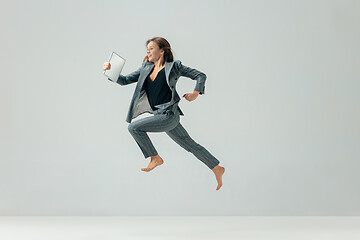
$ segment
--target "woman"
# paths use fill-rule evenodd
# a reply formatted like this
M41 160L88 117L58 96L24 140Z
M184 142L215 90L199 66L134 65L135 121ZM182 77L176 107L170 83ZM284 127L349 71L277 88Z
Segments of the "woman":
M180 123L180 115L184 115L178 105L180 98L175 89L177 81L180 76L184 76L192 79L196 81L196 85L193 93L187 93L182 96L190 102L196 99L198 95L204 94L206 75L198 70L183 65L180 60L174 61L173 56L169 42L165 39L161 37L155 37L146 41L147 55L143 60L142 66L136 71L125 76L120 75L117 81L118 84L125 85L137 82L126 120L129 124L128 129L143 153L145 158L151 157L151 161L147 167L140 170L145 171L150 171L164 162L153 145L147 133L148 132L165 132L177 143L182 147L193 154L213 171L216 177L218 184L216 190L220 189L222 185L222 176L226 168L220 166L218 160L202 146L194 141ZM131 122L132 119L146 112L154 115ZM103 70L108 70L112 67L108 61L103 64Z

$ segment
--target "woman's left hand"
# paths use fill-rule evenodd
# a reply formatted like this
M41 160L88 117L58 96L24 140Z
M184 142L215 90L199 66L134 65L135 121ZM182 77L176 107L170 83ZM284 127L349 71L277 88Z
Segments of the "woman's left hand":
M183 95L184 98L190 102L194 100L198 97L199 93L200 92L196 92L196 91L192 93L187 93Z

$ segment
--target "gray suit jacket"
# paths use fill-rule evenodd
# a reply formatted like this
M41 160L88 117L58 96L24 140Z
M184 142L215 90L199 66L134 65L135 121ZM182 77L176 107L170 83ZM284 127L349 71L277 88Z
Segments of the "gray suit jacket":
M197 70L189 67L182 64L180 60L169 62L165 62L165 69L166 81L172 92L172 98L170 102L169 102L154 106L159 109L153 111L149 103L146 92L144 86L145 79L152 70L155 65L153 62L143 62L141 67L140 67L135 71L125 76L121 74L116 82L121 85L125 85L138 82L137 83L131 102L126 120L129 124L134 118L146 112L152 113L157 112L165 112L166 110L179 111L180 115L184 115L179 106L178 105L179 101L181 100L176 90L176 84L180 76L184 76L196 81L196 85L194 90L201 92L199 94L205 94L205 81L207 77L204 73Z

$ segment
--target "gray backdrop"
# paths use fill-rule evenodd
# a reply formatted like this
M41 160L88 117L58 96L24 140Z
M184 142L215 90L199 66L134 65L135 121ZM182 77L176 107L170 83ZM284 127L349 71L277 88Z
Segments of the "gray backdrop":
M0 156L0 215L358 215L360 211L359 169L360 143L359 53L360 31L359 1L264 1L187 1L2 1L0 13L1 35L1 70L0 103L1 107ZM129 132L125 120L135 85L121 86L107 80L102 74L102 64L109 59L111 51L116 51L127 59L123 74L131 73L139 67L146 53L145 41L155 36L163 36L170 42L176 59L207 74L206 92L191 103L182 98L180 105L185 114L180 121L194 139L209 150L226 169L221 190L217 191L214 173L195 157L175 143L164 133L148 133L166 163L148 174L140 170L148 164ZM177 86L178 95L193 91L196 82L181 76Z

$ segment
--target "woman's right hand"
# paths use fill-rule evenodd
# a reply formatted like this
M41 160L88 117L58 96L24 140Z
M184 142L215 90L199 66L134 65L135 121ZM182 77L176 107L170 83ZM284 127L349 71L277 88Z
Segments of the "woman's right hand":
M105 71L106 70L110 70L111 66L110 62L105 62L103 65L103 70Z

